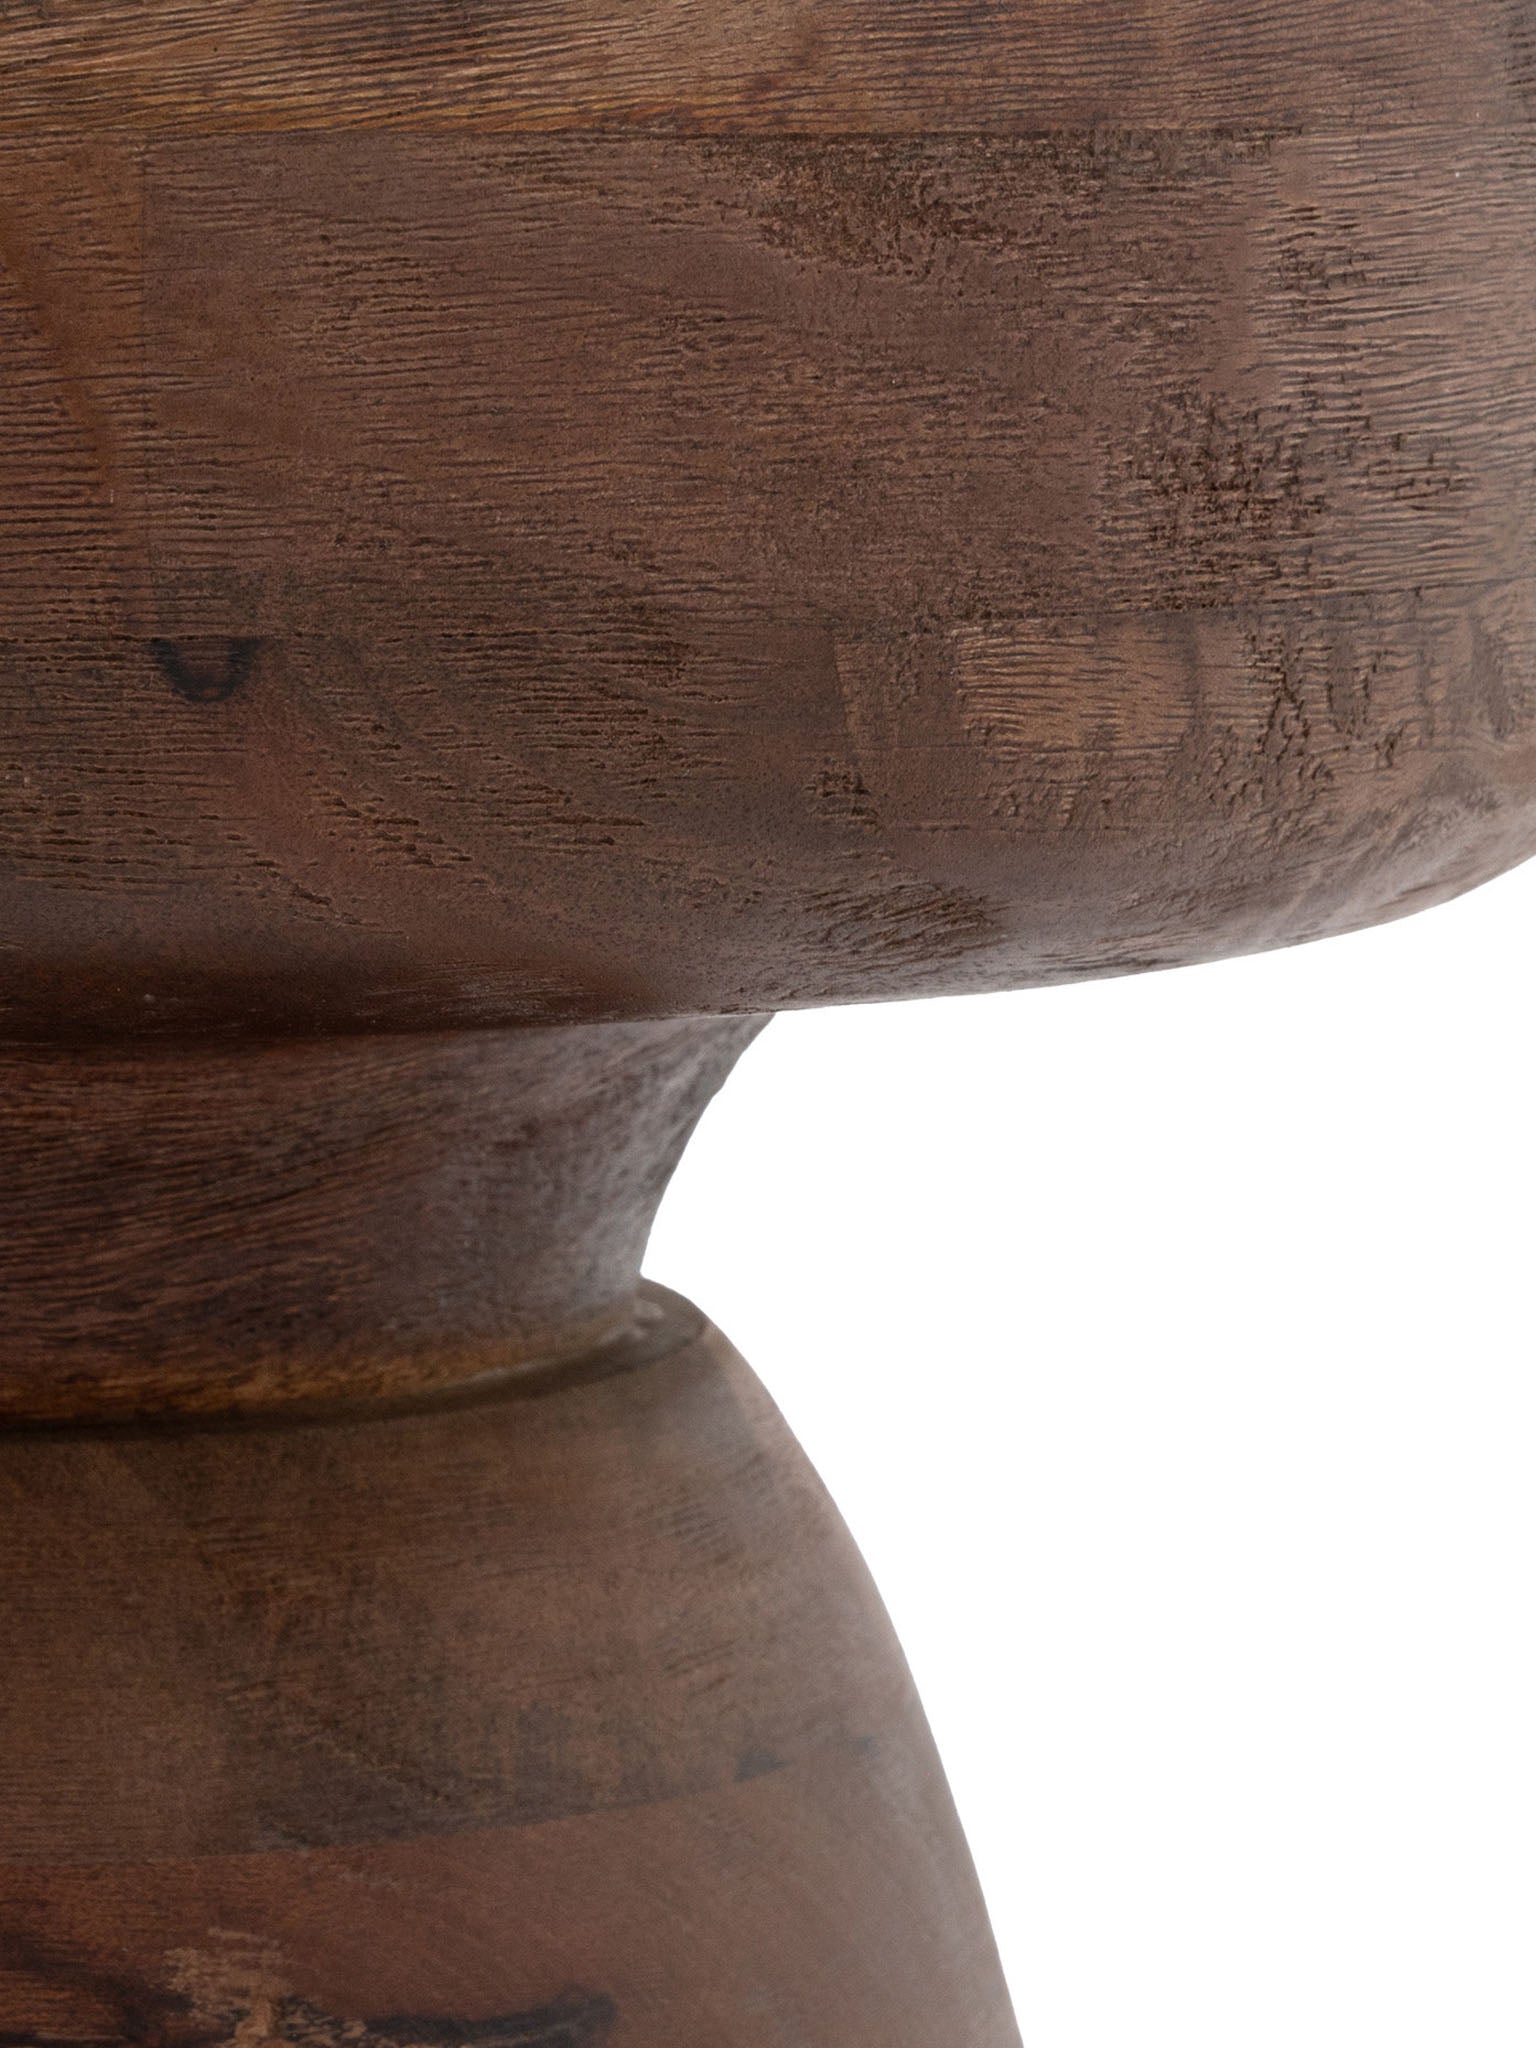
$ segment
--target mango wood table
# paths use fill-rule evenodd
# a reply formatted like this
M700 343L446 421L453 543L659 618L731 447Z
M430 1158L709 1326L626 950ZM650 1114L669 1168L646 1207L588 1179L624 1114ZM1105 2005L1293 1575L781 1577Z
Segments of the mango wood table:
M0 2041L12 2048L1010 2048L1017 2038L969 1863L903 1662L847 1535L755 1380L690 1305L637 1277L650 1218L694 1119L768 1012L791 1006L1049 983L1310 938L1436 902L1536 848L1536 9L1515 0L11 0L0 9L0 1917Z

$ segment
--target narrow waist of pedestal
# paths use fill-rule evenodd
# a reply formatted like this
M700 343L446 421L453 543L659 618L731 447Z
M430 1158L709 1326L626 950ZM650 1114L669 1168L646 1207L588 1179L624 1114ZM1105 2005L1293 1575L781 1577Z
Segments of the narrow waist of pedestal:
M0 1050L0 1421L85 1421L428 1398L526 1370L543 1373L623 1347L646 1317L638 1270L655 1209L693 1123L760 1021L755 1018L627 1023L483 1033L377 1036L263 1044Z

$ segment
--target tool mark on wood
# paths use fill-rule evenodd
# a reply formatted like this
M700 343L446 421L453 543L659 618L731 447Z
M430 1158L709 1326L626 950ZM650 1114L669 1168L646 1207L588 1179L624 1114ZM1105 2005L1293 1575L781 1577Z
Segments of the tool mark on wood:
M153 658L177 695L189 702L202 704L226 702L251 679L262 645L260 638L236 635L210 646L205 643L156 638L149 643Z
M0 2048L603 2048L617 2017L617 2006L605 1995L573 1991L542 2007L487 2020L465 2021L434 2017L392 2017L365 2023L337 2020L302 1999L286 1997L260 2015L263 2022L259 2044L252 2039L251 2012L229 2023L188 2033L172 2022L110 2035L68 2037L40 2031L0 2031Z

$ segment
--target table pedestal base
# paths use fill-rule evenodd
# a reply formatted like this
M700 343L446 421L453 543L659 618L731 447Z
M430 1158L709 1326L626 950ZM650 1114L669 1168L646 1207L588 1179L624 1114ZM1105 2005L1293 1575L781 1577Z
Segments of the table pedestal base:
M848 1535L770 1401L728 1344L679 1298L643 1284L616 1304L599 1245L597 1189L660 1191L666 1162L702 1101L719 1026L507 1047L396 1043L226 1054L221 1095L200 1055L155 1054L136 1085L122 1062L16 1072L4 1112L52 1211L27 1240L59 1257L12 1268L20 1338L0 1444L0 2039L9 2044L144 2044L144 2048L438 2048L1017 2048L974 1875L903 1659ZM558 1268L589 1337L564 1343L547 1302L500 1367L484 1322L498 1281L438 1303L381 1313L431 1274L481 1271L488 1200L517 1242L500 1256L509 1301ZM64 1329L52 1383L40 1300L68 1298L63 1245L97 1281ZM594 1149L594 1102L625 1109ZM257 1341L251 1273L275 1308ZM462 1115L448 1110L453 1076L474 1086ZM342 1343L340 1300L370 1341ZM431 1133L457 1127L457 1170ZM223 1261L227 1285L186 1291ZM240 1372L240 1327L262 1369Z

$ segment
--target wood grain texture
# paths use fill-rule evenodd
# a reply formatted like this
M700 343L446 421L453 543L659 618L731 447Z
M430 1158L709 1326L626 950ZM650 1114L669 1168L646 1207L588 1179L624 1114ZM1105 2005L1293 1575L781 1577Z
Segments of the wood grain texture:
M716 1333L704 1332L647 1364L578 1385L547 1380L450 1411L233 1428L210 1426L0 1432L0 1626L7 1652L0 1706L0 2034L8 2043L215 2048L294 2042L302 2048L677 2048L684 2042L747 2048L1017 2048L975 1883L903 1661L848 1537L760 1389Z
M0 932L29 971L0 990L0 1024L13 1034L436 1026L709 1012L1034 983L1308 938L1431 902L1527 855L1533 840L1536 135L1489 101L1485 121L1332 133L1249 127L1011 137L487 137L344 133L0 141L6 259L0 325L15 373L0 398L0 699L8 742L0 836Z
M1531 0L603 0L0 0L0 1547L0 2048L1017 2048L980 1902L900 1656L837 1522L748 1375L691 1311L637 1279L654 1203L701 1106L767 1010L1126 972L1323 935L1438 901L1536 850L1536 7Z
M566 130L636 123L676 130L969 133L1091 126L1198 126L1249 120L1303 126L1413 125L1439 119L1479 122L1527 110L1535 71L1531 0L1036 0L671 0L528 0L251 0L234 10L209 0L10 0L3 18L0 124L165 128L386 126Z
M637 1294L642 1253L665 1185L700 1112L762 1020L725 1019L484 1034L162 1048L149 1054L111 1049L15 1048L0 1054L0 1309L5 1329L0 1422L418 1398L595 1357L604 1365L678 1341L674 1315Z

